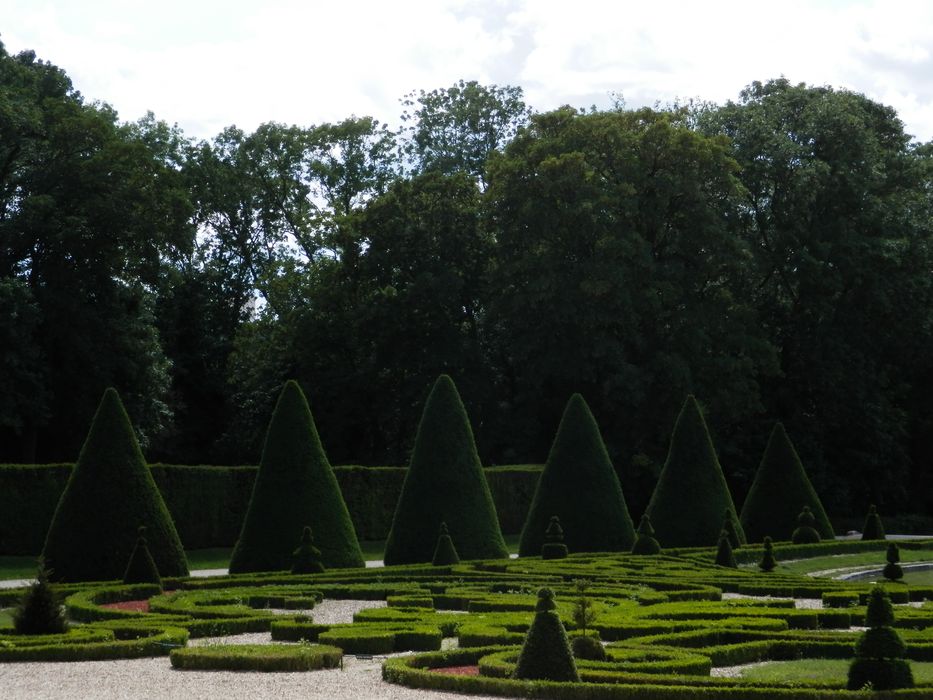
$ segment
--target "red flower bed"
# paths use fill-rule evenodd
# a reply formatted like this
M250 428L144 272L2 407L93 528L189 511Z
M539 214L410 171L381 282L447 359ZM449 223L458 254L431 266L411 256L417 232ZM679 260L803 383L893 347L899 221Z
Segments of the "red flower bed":
M467 666L446 667L431 669L435 672L450 675L473 676L479 676L479 665L471 665Z
M147 613L149 612L149 600L135 600L133 601L126 601L101 605L100 607L111 609Z

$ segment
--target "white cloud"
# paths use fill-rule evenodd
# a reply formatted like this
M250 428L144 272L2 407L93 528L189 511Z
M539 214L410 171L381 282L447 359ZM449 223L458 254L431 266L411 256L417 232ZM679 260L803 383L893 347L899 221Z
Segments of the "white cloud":
M621 91L631 106L691 97L717 101L734 98L747 83L785 75L792 81L852 88L895 107L911 132L924 140L933 139L933 4L917 0L883 3L878 0L768 3L724 2L608 3L603 0L444 0L440 1L304 3L299 0L274 0L266 3L99 0L92 3L44 0L0 1L1 35L10 52L32 47L42 57L64 67L84 95L112 103L124 119L134 119L150 109L166 121L177 121L190 134L207 138L232 122L248 130L265 121L311 124L363 113L394 123L400 111L398 99L411 90L446 86L461 78L522 86L531 105L544 110L563 104L607 104L609 91Z

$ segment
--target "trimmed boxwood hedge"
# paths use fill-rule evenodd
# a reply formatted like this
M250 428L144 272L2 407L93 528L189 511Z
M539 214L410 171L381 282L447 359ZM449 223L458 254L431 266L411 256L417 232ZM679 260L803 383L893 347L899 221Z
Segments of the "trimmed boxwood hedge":
M340 667L342 663L342 651L336 647L324 645L225 645L194 647L173 649L170 654L170 660L173 668L184 670L224 670L270 672L283 672L308 671Z

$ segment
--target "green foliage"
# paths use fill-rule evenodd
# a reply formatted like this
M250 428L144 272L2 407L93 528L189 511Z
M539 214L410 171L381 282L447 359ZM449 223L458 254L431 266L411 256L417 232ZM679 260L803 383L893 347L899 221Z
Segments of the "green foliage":
M871 592L866 615L866 623L869 627L856 644L855 657L849 669L848 686L849 690L857 690L868 687L874 690L886 690L912 687L914 682L909 664L905 661L906 647L900 636L892 627L895 621L894 613L889 596L883 587L877 586Z
M157 585L161 588L162 582L156 565L148 548L145 526L139 526L137 539L122 579L124 584L152 583Z
M809 508L815 519L814 526L822 538L831 539L835 536L831 525L820 500L810 481L794 446L790 440L782 423L778 422L774 426L754 480L743 505L741 513L741 522L749 541L757 542L762 540L766 533L770 533L780 540L791 540L801 505Z
M689 546L710 546L717 541L722 528L723 513L728 510L734 516L735 508L705 422L695 398L691 394L686 400L674 426L668 457L648 507L648 511L659 541L667 548ZM740 542L745 540L741 526L736 527Z
M809 544L818 543L821 539L820 533L815 529L816 520L813 514L810 510L809 506L805 506L797 518L798 526L794 531L790 540L795 544Z
M724 530L720 535L715 562L716 565L732 568L738 567L728 533Z
M745 543L744 539L740 539L736 521L733 510L727 508L724 513L723 520L722 531L726 533L732 548L737 548Z
M654 536L654 529L651 524L649 515L645 512L642 516L637 532L636 539L631 551L632 554L649 555L659 554L661 550L660 544Z
M591 626L595 621L598 615L592 600L588 595L588 591L590 587L590 582L585 579L576 579L574 582L574 595L571 616L575 625L580 631L581 635L586 636L587 628Z
M777 563L773 553L773 547L771 539L769 536L765 536L763 543L762 556L758 564L758 568L764 572L771 572L776 568Z
M59 582L121 579L136 543L135 528L140 522L147 528L149 549L159 572L165 576L186 576L188 571L183 549L168 511L146 465L122 402L114 389L108 389L103 396L74 469L60 500L49 528L42 556L53 571L53 578Z
M578 660L601 661L606 661L607 657L606 650L596 637L576 635L571 638L571 650L574 658Z
M592 413L581 395L575 393L568 401L527 517L519 545L519 556L533 556L541 552L546 525L550 516L557 515L566 531L565 540L568 550L573 552L618 551L630 549L635 539L634 529L621 488Z
M892 542L888 544L886 555L886 559L887 563L883 570L883 574L886 579L894 581L902 579L904 574L901 566L899 566L900 557L898 545Z
M327 568L356 567L364 564L358 541L338 484L323 449L305 396L296 382L290 381L285 384L270 423L259 469L239 539L231 557L230 573L241 573L289 569L293 562L292 537L308 523L321 538L321 563Z
M458 553L462 559L501 558L508 556L498 523L493 502L476 450L468 418L452 379L446 375L440 375L425 404L410 463L386 545L384 560L387 565L430 561L436 544L435 537L441 522L446 522L458 538Z
M66 633L68 626L58 596L53 592L49 583L49 572L46 568L44 562L40 558L36 581L25 592L13 616L14 628L19 635L52 635Z
M869 508L862 531L862 540L884 540L886 537L884 527L875 505L871 504Z
M437 543L432 560L433 566L445 566L459 563L460 559L447 528L446 522L441 521Z
M889 627L893 625L895 620L893 607L888 592L883 588L878 586L872 589L867 607L866 618L866 622L867 626L872 628L879 627Z
M564 533L558 516L552 515L549 520L548 526L544 536L544 542L541 547L540 554L543 559L560 559L568 557L568 548L564 541Z
M293 561L291 569L291 573L296 574L306 574L323 573L325 569L321 560L322 554L320 550L314 546L313 535L310 526L304 526L299 546L293 553Z
M307 671L341 667L343 653L339 648L325 645L226 645L193 647L171 650L170 657L172 667L181 670L213 670L271 672L283 672Z
M556 606L553 593L549 588L539 589L535 616L528 631L514 671L514 678L527 680L580 681L564 627L555 611Z

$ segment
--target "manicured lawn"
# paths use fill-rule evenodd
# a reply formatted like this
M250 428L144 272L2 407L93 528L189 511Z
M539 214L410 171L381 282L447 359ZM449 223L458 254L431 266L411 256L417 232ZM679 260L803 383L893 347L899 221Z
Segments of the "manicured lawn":
M905 584L917 586L933 585L933 569L926 570L909 572L911 571L905 572L903 580Z
M33 577L37 569L37 560L35 556L0 556L0 580L11 579L23 579Z
M804 660L772 662L742 670L741 678L769 683L820 682L835 681L844 683L848 672L849 660L841 659L802 659ZM914 662L910 664L916 683L933 683L933 662Z
M786 573L804 574L819 571L850 568L871 567L882 567L886 564L885 551L878 551L819 557L809 559L785 562L779 563L779 570ZM915 562L932 560L930 551L916 551L900 549L901 562Z
M13 626L12 609L0 609L0 629L10 628Z

